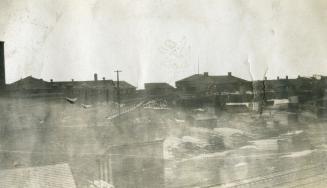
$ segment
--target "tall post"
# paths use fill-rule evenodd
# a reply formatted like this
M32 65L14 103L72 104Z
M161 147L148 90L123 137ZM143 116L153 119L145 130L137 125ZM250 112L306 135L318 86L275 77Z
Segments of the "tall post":
M113 174L112 166L112 162L111 159L112 161L111 155L108 155L107 161L107 165L108 173L107 172L108 176L108 182L113 185L114 185Z
M123 71L117 70L113 72L116 72L117 76L117 96L118 110L118 115L120 118L120 112L121 114L120 109L120 94L119 79L119 73Z
M101 180L101 163L99 157L97 160L96 158L96 163L98 170L97 176L98 180Z
M5 71L5 61L4 46L4 42L2 41L0 41L0 88L4 88L6 86Z

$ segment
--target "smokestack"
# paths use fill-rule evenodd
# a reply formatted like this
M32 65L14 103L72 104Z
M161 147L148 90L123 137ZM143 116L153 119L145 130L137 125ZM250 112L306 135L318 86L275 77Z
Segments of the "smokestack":
M94 75L94 81L98 81L98 76L96 72Z
M207 77L209 76L209 73L208 72L204 72L204 76Z
M279 76L278 75L277 80L279 80Z
M0 41L0 88L1 88L5 87L6 83L5 76L5 61L4 46L4 42L2 41Z
M74 79L71 79L72 82L74 82Z
M103 79L104 82L106 80L104 76Z
M265 75L264 80L267 80L267 76L266 77Z
M232 76L232 73L230 72L228 72L228 76Z
M288 80L288 76L286 76L286 80Z

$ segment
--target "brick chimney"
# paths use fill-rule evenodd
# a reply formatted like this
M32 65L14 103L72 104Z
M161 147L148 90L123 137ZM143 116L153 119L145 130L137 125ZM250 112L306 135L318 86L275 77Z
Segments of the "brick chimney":
M4 46L4 42L2 41L0 41L0 88L2 88L6 86L5 70L5 61Z
M94 81L98 81L98 77L97 73L94 73Z
M209 76L209 73L208 72L204 72L204 76L207 77Z
M228 76L232 76L232 73L230 72L228 72Z

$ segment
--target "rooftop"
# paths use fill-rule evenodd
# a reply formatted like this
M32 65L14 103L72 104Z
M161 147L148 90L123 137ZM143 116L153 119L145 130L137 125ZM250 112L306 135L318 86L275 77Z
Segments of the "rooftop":
M165 88L175 88L167 83L162 83L164 82L160 83L161 82L158 83L147 83L143 84L145 85L145 88L150 88L148 87L152 88L154 87L158 88L156 87Z
M13 83L8 85L9 87L11 86L15 87L16 86L24 86L30 89L47 89L53 86L61 87L70 86L77 88L83 88L88 87L86 88L99 87L116 87L117 85L117 81L109 80L99 80L79 81L73 81L75 80L69 81L57 81L49 80L51 81L46 81L42 79L34 78L33 76L29 76L27 77L19 80ZM120 88L128 89L129 88L137 88L125 81L119 81L119 84Z
M76 188L72 173L68 164L55 164L57 165L52 165L39 167L21 168L5 170L0 171L0 187L23 188L21 187L28 188L33 188L37 187L48 188Z
M235 82L246 82L248 81L231 75L231 73L228 73L228 75L224 75L214 76L209 75L206 71L204 74L195 74L191 76L190 76L176 82L185 82L185 81L189 82L202 80L215 83L224 84Z

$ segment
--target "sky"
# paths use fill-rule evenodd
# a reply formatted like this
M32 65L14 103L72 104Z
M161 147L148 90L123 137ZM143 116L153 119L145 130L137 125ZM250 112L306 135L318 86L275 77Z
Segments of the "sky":
M60 80L92 80L94 72L99 74L99 78L116 79L115 70L121 70L120 78L127 81L142 89L145 82L167 82L173 85L175 81L197 73L209 72L209 75L225 75L229 72L236 76L249 80L255 80L262 79L265 75L269 78L283 77L287 75L291 78L299 75L308 76L315 74L327 74L327 1L322 0L179 0L36 0L0 0L0 40L5 41L6 73L7 84L30 75L37 78Z

